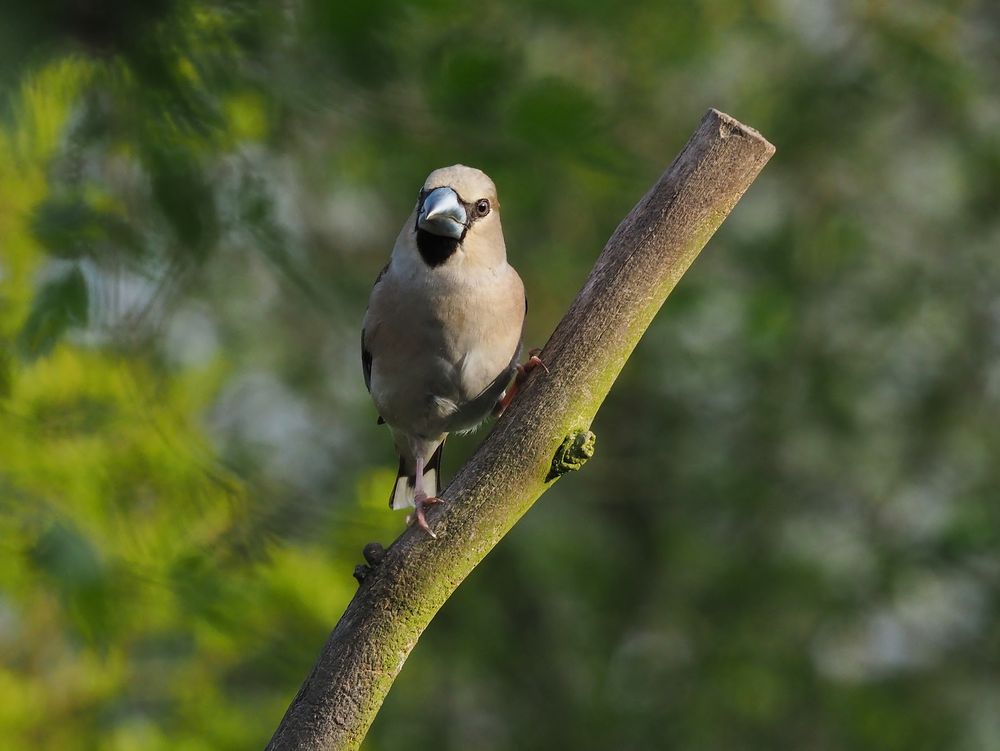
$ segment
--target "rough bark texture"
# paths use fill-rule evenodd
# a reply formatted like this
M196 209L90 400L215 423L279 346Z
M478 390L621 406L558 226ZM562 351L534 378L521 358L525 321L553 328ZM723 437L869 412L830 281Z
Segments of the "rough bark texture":
M578 468L594 450L589 425L629 356L671 290L774 152L774 147L758 133L717 110L709 110L679 156L613 233L583 288L541 353L550 373L536 369L521 392L469 462L459 472L442 496L449 502L427 513L437 541L413 527L402 534L366 575L268 746L273 751L295 749L353 749L359 746L392 683L423 630L458 585L563 471Z

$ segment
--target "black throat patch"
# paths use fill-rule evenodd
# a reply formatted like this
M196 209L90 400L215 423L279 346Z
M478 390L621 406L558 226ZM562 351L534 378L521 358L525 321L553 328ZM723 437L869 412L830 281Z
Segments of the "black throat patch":
M427 265L433 268L445 263L457 250L460 240L454 238L437 235L418 228L416 235L417 246L421 256Z

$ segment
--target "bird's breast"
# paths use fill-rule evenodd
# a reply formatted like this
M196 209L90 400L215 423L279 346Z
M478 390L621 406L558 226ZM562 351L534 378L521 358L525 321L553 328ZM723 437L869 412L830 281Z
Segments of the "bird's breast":
M456 275L433 273L422 283L409 283L392 290L392 304L385 306L376 341L372 343L373 360L372 393L383 417L392 424L406 428L406 422L430 430L452 422L457 414L470 427L483 419L494 405L476 403L508 368L519 347L523 314L523 291L513 269L507 267L516 279L516 288L500 274ZM482 408L482 414L472 415L466 410L469 404Z

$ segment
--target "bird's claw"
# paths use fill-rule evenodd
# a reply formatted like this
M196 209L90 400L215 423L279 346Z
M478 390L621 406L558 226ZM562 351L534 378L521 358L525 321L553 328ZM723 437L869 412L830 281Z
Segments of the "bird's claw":
M414 498L415 510L412 514L407 516L406 522L408 526L412 526L414 523L423 530L433 539L437 539L437 535L431 530L426 520L424 509L426 507L444 503L443 499L433 496L419 495Z
M546 374L550 373L549 369L540 358L539 355L541 351L540 349L534 349L529 352L529 358L524 365L520 366L519 374L523 372L524 378L533 370L538 367L542 368Z

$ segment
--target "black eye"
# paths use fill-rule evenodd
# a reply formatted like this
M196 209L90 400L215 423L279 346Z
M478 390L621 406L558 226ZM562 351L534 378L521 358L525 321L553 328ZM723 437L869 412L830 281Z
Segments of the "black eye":
M478 216L482 217L488 214L490 210L490 202L486 199L480 199L475 205L476 212Z

